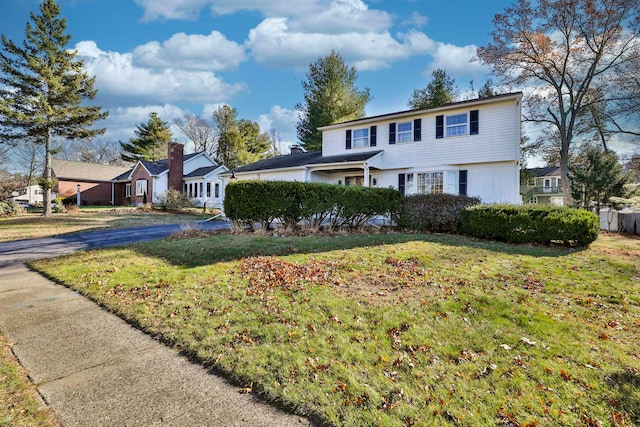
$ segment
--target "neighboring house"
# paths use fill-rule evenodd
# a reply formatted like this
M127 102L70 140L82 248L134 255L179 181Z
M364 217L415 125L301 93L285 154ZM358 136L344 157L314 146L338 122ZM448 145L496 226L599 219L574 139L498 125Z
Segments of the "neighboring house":
M21 189L18 193L18 195L11 198L23 206L35 206L42 205L43 201L43 188L39 185L32 185Z
M114 166L99 164L64 160L58 159L52 159L52 167L53 175L57 182L53 190L61 197L77 197L79 188L80 194L80 201L82 205L113 205L113 188L112 179L130 169L130 167L122 166Z
M543 167L541 168L531 168L523 171L520 189L522 197L524 203L545 204L551 204L559 206L563 206L563 195L561 181L560 167Z
M183 152L183 145L178 143L169 143L168 159L156 161L140 161L130 170L113 178L114 190L114 203L120 205L141 205L145 199L149 203L160 203L162 195L170 188L187 193L196 206L222 207L223 194L222 179L217 175L229 171L225 166L217 164L210 156L203 152L186 155Z
M226 167L218 164L205 153L183 154L183 144L169 143L168 159L156 161L139 161L132 167L123 167L53 159L52 164L54 175L58 181L55 189L62 197L76 197L80 185L80 199L82 205L141 205L145 199L149 203L159 203L162 196L169 187L187 193L196 206L221 207L224 196L223 182L218 174L229 171Z
M522 93L511 93L487 98L464 101L433 108L400 112L365 118L320 128L323 135L322 151L304 152L294 147L291 155L279 156L236 168L230 173L222 174L225 178L299 181L396 188L406 195L414 194L443 193L479 196L483 203L521 203L519 188L520 132Z

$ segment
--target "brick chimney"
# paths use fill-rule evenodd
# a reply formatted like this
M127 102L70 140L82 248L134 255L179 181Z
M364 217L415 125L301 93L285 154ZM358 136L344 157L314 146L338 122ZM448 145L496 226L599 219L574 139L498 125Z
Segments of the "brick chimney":
M182 144L175 142L169 142L168 147L168 188L172 188L178 191L182 192L183 184L184 148Z
M291 146L291 149L290 154L300 154L305 152L303 148L299 145L297 144L295 144Z

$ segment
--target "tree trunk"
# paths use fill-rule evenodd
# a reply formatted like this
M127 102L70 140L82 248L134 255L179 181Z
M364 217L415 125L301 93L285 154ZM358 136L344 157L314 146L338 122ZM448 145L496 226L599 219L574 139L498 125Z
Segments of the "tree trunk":
M561 183L563 195L563 206L569 206L573 205L573 199L571 193L571 189L570 182L568 174L569 158L569 144L565 141L561 141L560 162Z
M52 190L51 186L52 180L51 155L51 132L49 131L46 138L45 147L45 161L44 176L45 184L46 188L43 189L43 217L50 217L52 212L51 207L51 202Z

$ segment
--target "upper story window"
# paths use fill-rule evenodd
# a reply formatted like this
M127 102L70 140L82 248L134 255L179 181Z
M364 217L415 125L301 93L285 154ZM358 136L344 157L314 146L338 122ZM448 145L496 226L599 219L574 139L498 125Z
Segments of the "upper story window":
M372 147L376 146L377 142L377 126L374 125L368 128L365 128L353 130L346 130L345 140L346 142L345 147L346 149L366 147Z
M467 135L475 135L479 133L479 110L473 110L468 113L462 113L448 116L440 115L436 116L436 138L453 137Z
M413 140L412 126L412 122L402 122L397 124L397 142L409 142Z
M358 129L353 131L353 145L355 148L362 147L368 147L369 145L369 131L368 127L363 129Z
M467 113L448 116L446 116L446 136L452 136L467 135Z
M422 127L422 119L416 119L412 121L394 123L394 122L389 124L389 144L417 141L421 141Z

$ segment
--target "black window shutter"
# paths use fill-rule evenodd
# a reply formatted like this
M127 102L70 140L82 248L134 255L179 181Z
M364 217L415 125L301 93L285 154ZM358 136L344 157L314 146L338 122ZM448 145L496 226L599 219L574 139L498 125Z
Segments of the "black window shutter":
M471 135L475 135L479 134L479 110L473 110L471 111L470 112L470 133Z
M421 124L422 120L420 119L415 119L414 122L414 130L413 128L414 133L413 137L414 141L420 141L421 139Z
M373 147L377 145L377 125L376 127L375 125L370 127L370 146Z
M436 138L439 139L444 137L444 117L443 115L439 115L437 116L436 117Z
M390 123L389 126L389 144L395 144L396 142L396 123Z
M346 144L345 148L347 149L351 149L352 148L351 143L352 145L352 131L350 130L346 130Z
M459 173L459 195L466 196L467 194L467 170L460 170Z
M405 196L405 181L406 175L404 174L399 174L398 177L398 189L402 195L403 196Z

